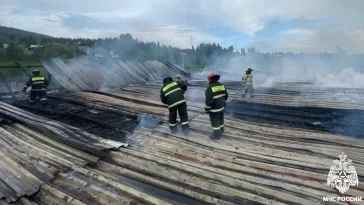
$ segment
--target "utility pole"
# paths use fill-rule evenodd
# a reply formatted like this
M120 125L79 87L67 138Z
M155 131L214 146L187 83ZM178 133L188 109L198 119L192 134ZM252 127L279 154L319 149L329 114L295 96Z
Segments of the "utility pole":
M184 56L187 54L185 53L181 53L183 62L183 66L182 66L184 70Z

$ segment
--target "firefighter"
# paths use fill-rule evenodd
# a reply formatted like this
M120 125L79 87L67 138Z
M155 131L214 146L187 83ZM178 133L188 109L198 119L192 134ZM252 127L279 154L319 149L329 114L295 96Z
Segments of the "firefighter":
M213 129L213 133L210 136L211 139L220 139L221 135L224 131L224 110L226 105L226 101L228 98L228 93L226 88L225 85L219 82L220 76L215 74L216 73L210 73L207 78L209 83L209 85L205 93L206 100L205 103L205 113L209 114L211 124Z
M250 95L250 97L254 97L254 93L253 80L252 71L254 71L253 69L249 68L247 69L249 70L247 70L242 78L242 80L244 87L242 97L245 97L248 91L249 91Z
M46 105L47 104L46 91L45 91L49 83L47 79L43 76L40 75L40 71L38 70L33 70L32 75L33 73L33 76L29 78L29 79L26 83L25 88L24 86L23 91L26 91L27 88L31 86L31 88L29 100L31 104L34 104L38 96L42 105Z
M187 105L184 97L184 93L187 89L187 85L182 82L174 81L171 77L167 77L163 79L163 84L164 84L160 92L160 96L162 103L167 104L169 109L169 125L171 133L173 134L177 132L177 112L178 112L182 126L182 131L184 134L188 134L189 132L188 116L187 109Z

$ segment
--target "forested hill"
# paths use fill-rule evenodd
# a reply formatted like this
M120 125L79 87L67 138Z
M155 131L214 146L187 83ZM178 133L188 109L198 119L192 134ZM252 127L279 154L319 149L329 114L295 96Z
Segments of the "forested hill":
M262 52L254 47L242 48L224 47L217 43L202 43L187 49L183 49L175 47L158 42L146 42L135 38L130 34L122 34L117 37L111 38L88 39L86 38L56 38L31 32L5 27L0 27L0 38L10 45L21 45L26 48L33 44L41 44L44 49L35 49L31 56L12 55L15 53L7 52L6 57L10 60L26 58L31 57L35 59L43 57L51 57L72 58L87 54L90 56L104 56L101 58L117 58L124 61L128 60L132 61L143 62L147 60L151 60L168 61L175 64L183 66L188 70L197 71L203 68L223 71L236 72L240 73L248 67L254 67L256 70L274 72L285 72L284 69L289 70L293 67L302 70L307 70L311 73L316 73L315 69L334 70L351 67L364 71L364 54L360 55L350 55L338 47L336 52L332 53L327 53L295 54L291 52L286 53L280 52ZM18 41L11 44L13 38ZM84 52L85 46L88 52Z
M31 37L37 42L35 43L40 43L41 39L46 38L50 38L50 36L45 35L37 33L26 31L19 29L9 27L1 26L0 27L0 38L2 42L0 42L0 43L4 43L8 41L8 39L20 39L29 38L29 36L33 36Z

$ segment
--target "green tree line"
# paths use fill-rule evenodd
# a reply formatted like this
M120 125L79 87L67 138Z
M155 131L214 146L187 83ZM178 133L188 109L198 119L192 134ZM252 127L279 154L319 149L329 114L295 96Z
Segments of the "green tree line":
M85 38L55 38L47 36L36 36L30 35L26 36L22 35L18 38L7 39L7 43L9 43L9 47L6 52L7 57L11 60L25 58L19 47L27 48L31 45L36 44L42 45L44 47L34 49L33 54L29 57L35 59L45 57L73 58L86 53L82 53L78 50L79 46L85 46L90 47L90 51L88 55L101 54L104 58L111 57L110 51L119 56L120 60L143 61L150 60L169 61L172 63L180 65L184 64L186 69L196 70L207 67L224 67L234 59L244 66L249 65L269 70L269 67L273 64L279 64L282 59L291 59L291 60L308 58L324 62L333 66L346 66L350 61L350 65L347 66L364 67L363 59L363 55L348 55L339 47L335 53L303 54L299 54L276 52L261 52L254 47L244 48L235 48L232 46L225 48L217 43L201 43L195 47L194 46L188 49L182 49L168 45L164 45L159 42L146 42L133 38L131 34L121 34L119 37L109 38L89 39Z

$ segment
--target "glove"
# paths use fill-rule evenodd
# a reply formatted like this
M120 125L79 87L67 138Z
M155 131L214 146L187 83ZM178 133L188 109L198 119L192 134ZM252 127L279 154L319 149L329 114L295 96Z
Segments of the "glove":
M27 87L24 87L23 89L24 93L27 89Z
M209 109L205 107L205 114L208 114L209 113Z

